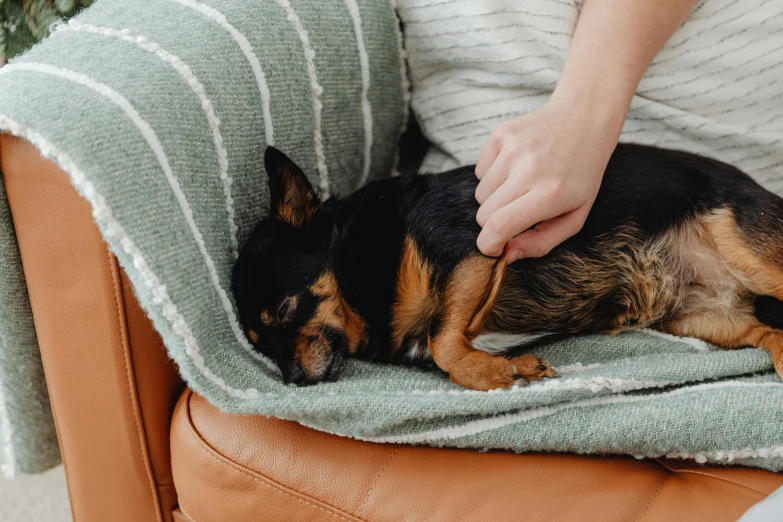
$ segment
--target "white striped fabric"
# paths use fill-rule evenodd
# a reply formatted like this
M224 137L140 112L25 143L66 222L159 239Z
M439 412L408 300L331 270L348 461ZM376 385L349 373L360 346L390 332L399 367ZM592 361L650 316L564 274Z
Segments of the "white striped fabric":
M736 164L769 189L783 195L783 14L779 0L702 0L652 63L638 89L620 140L688 150ZM436 170L474 163L487 136L500 122L537 109L548 99L559 77L579 14L580 0L396 0L404 26L413 92L412 106L426 135L439 147L428 155L424 168Z
M322 198L327 199L330 194L327 165L323 146L322 125L321 119L323 106L320 98L324 90L318 81L315 63L315 52L310 43L308 34L294 8L288 0L277 0L281 7L286 11L287 19L293 26L302 44L310 83L312 99L314 123L314 146L318 172L320 180L319 191Z
M698 392L707 389L738 388L774 388L781 385L777 383L751 383L739 381L724 381L722 382L701 384L685 387L661 393L630 395L611 395L592 398L561 404L533 409L524 409L516 412L468 422L464 424L411 434L363 438L363 440L381 443L424 443L431 440L456 439L556 414L562 411L605 405L637 403L671 398ZM546 383L532 385L524 390L528 392L535 392L556 388L564 388L573 380L573 387L586 386L581 379L571 379L548 387ZM730 459L712 457L712 461L729 460L736 458L754 458L759 456L759 451L772 454L767 456L783 456L783 446L758 450L747 450L752 455L742 455L738 454ZM650 386L648 382L630 380L625 386L616 387L613 391L639 390ZM695 458L701 462L705 462L693 454L669 453L669 458ZM660 383L660 387L680 384L678 383ZM701 452L702 455L718 453L719 452ZM732 450L719 453L727 454Z
M240 326L233 307L226 291L222 286L213 260L208 252L204 238L196 223L190 206L177 178L172 171L168 158L154 130L140 115L127 99L108 86L80 73L48 64L30 62L13 64L0 69L0 74L6 74L18 71L32 71L61 78L84 86L109 99L120 108L135 125L155 156L167 181L170 186L207 268L214 287L219 297L225 313L237 341L251 357L262 362L271 370L275 372L279 371L276 365L251 346Z
M411 94L411 84L408 76L407 61L407 53L405 49L403 35L399 23L395 24L395 34L397 42L400 61L400 73L402 85L404 108L404 116L401 128L401 135L407 128L409 123ZM398 171L399 163L399 149L398 147L393 164L392 176L397 176L401 173ZM400 17L397 13L397 0L389 0L390 7L397 17Z
M233 397L243 399L254 398L260 395L259 391L253 388L242 390L227 385L224 379L214 373L206 365L195 336L177 307L172 301L167 289L150 267L148 262L134 242L127 234L124 228L113 216L112 210L81 169L68 156L39 134L18 122L0 114L0 129L29 141L41 152L42 156L53 161L69 175L72 183L83 196L92 206L93 216L110 237L117 239L125 252L132 256L135 268L140 272L146 285L153 294L155 303L161 310L163 316L172 324L173 328L183 340L187 355L203 376ZM3 465L4 474L13 475L13 446L9 443L12 431L4 431L4 450L8 459Z
M274 146L275 142L270 107L270 93L265 74L259 61L253 50L252 46L245 36L240 32L228 21L223 13L203 3L192 0L172 0L197 12L203 16L211 20L229 33L247 59L254 74L261 98L265 129L265 137L267 145Z
M361 96L361 104L362 108L365 140L364 149L364 162L359 184L363 184L368 178L371 162L372 139L373 126L372 111L368 96L370 84L370 78L369 59L364 40L360 11L356 0L345 0L345 4L349 12L353 22L355 35L361 70L362 85Z
M7 402L3 388L3 383L0 381L0 430L2 433L2 440L0 440L0 472L7 478L11 478L15 475L16 461L13 439L14 432L8 412L7 406Z
M157 56L175 69L198 97L211 129L220 170L219 176L223 186L232 252L235 260L238 256L237 226L235 222L235 212L233 198L231 191L232 180L228 173L229 164L228 158L220 128L220 121L215 112L212 103L207 97L204 87L194 74L189 66L178 57L168 52L155 42L150 42L144 35L135 35L128 29L118 30L86 24L72 19L69 23L57 25L53 33L71 30L91 33L119 39L125 41Z

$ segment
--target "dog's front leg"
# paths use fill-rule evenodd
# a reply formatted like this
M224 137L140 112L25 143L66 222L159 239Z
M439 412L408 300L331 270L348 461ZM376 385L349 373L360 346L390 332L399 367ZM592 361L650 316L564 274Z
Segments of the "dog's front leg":
M503 355L492 355L473 348L472 341L482 330L496 299L504 278L505 262L482 256L473 256L461 262L450 276L440 311L440 326L428 339L429 350L436 364L450 375L451 381L476 391L510 387L516 383L525 384L529 381L556 375L546 362L528 354L507 360Z
M448 373L452 382L474 390L490 390L510 387L515 384L525 385L532 380L540 380L546 377L552 377L556 375L546 362L530 354L526 354L512 359L507 359L501 355L494 356L473 348L470 340L458 331L452 330L429 340L429 349L436 364Z

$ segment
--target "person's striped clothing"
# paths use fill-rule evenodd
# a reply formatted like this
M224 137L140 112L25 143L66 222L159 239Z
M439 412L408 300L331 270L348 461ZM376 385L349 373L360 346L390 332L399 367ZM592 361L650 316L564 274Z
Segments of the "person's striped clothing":
M653 62L638 89L620 140L688 150L721 159L742 168L769 189L783 195L783 11L778 0L702 0ZM399 0L413 89L412 105L426 135L438 146L428 156L424 167L432 171L475 162L487 136L499 122L539 108L552 92L564 63L582 2L578 0Z

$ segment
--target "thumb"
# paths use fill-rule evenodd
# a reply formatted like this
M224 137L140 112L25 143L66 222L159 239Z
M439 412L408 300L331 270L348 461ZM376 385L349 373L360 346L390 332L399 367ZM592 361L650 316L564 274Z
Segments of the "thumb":
M544 256L561 243L578 232L584 223L587 214L580 208L554 218L541 222L510 240L506 246L505 253L506 258L509 264L521 258L536 258Z

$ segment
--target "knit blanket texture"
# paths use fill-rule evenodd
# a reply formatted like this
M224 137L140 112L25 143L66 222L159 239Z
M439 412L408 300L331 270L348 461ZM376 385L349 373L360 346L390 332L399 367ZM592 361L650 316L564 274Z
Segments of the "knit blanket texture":
M274 364L252 350L238 323L229 280L236 253L268 206L263 148L273 143L302 165L322 195L349 192L367 181L390 175L397 151L395 146L406 119L408 90L399 29L393 6L386 0L267 0L252 2L225 0L102 0L0 71L0 130L25 138L69 175L75 188L91 206L96 224L131 281L135 293L189 387L225 411L288 418L319 430L373 442L495 449L688 458L701 462L734 463L783 470L783 385L772 372L769 353L757 348L722 351L701 341L648 332L569 339L535 351L563 373L560 378L506 390L479 393L452 384L442 374L351 360L339 381L301 388L284 385ZM37 472L58 463L57 444L21 266L4 192L0 212L0 445L4 471Z

